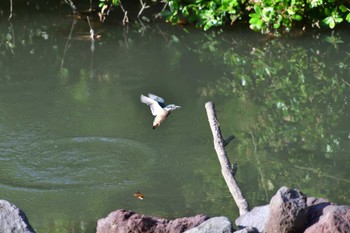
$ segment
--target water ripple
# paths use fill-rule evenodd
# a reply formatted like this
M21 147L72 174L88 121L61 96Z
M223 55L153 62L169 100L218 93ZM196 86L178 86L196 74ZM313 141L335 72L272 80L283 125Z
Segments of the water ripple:
M9 149L4 146L1 150L1 159L3 165L0 169L1 175L1 182L3 186L10 186L14 188L21 188L45 190L53 190L82 187L87 188L125 186L137 182L142 178L147 170L151 169L154 164L157 152L147 145L134 140L121 138L93 137L76 137L70 138L48 140L42 141Z

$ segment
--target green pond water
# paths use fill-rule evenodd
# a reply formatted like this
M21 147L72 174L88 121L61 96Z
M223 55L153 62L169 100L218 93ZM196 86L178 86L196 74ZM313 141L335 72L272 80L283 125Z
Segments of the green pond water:
M119 21L92 25L101 38L95 41L85 40L90 28L86 21L78 20L65 16L70 13L68 7L66 12L17 14L9 23L3 14L0 25L0 198L8 200L24 210L36 232L95 232L97 220L114 210L122 208L146 214L169 219L202 213L210 216L225 215L233 221L239 213L222 177L218 160L212 144L212 137L204 106L207 101L214 101L224 136L234 134L236 138L226 147L230 160L239 164L236 177L250 207L267 204L281 185L299 189L309 196L324 197L341 204L350 204L350 125L349 116L350 64L349 30L314 32L274 39L243 29L204 32L190 27L185 29L164 24L132 24L124 28ZM140 102L140 94L155 93L167 101L183 107L173 112L160 128L152 129L153 118L148 107ZM145 195L144 200L136 199L133 195L138 190Z

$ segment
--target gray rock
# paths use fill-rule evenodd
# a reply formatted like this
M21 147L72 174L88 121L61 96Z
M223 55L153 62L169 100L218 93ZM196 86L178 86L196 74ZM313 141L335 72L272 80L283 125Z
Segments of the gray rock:
M36 233L30 225L26 216L23 211L16 207L16 206L5 200L0 200L0 232L3 233Z
M214 217L207 220L198 226L184 232L185 233L231 233L232 231L232 225L230 221L227 217Z
M307 221L307 209L306 198L299 190L290 189L286 187L281 187L273 197L270 202L270 210L266 228L266 233L294 233L303 232L305 225Z
M236 219L235 224L240 228L245 228L249 227L254 228L259 232L264 232L267 223L269 212L269 205L264 205L266 206L261 206L253 208L252 210L247 213L243 215L242 215Z
M191 217L180 218L173 220L162 219L154 217L138 214L134 212L121 209L116 211L112 212L105 218L98 220L96 232L99 233L180 233L197 226L209 218L203 215L198 215Z
M329 205L323 208L323 215L319 218L318 222L307 228L304 233L326 233L333 232L342 233L346 233L350 232L350 206L339 206Z
M251 227L247 227L242 229L241 229L237 231L234 231L234 233L259 233L259 231L255 228Z

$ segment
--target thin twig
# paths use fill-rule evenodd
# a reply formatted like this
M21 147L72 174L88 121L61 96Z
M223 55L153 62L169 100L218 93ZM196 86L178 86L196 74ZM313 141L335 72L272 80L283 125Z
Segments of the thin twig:
M168 2L165 2L164 6L160 12L163 12L166 8L168 4ZM158 13L157 15L156 13L155 19L157 19L160 15L160 13Z
M342 80L343 82L349 86L350 86L350 83L343 79Z
M119 2L119 4L121 9L124 13L124 17L122 23L123 21L123 25L126 25L124 24L129 23L129 20L127 15L128 13L123 6L121 0Z
M73 31L76 23L77 21L74 17L73 20L70 32L67 40L65 46L63 54L61 61L61 67L60 65L61 70L63 69L64 61L66 53L68 49L70 40L71 40Z
M13 0L10 0L10 14L8 19L9 21L12 17L13 9Z
M73 11L73 14L75 14L79 13L80 14L73 2L72 0L65 0L66 3L70 6Z
M137 16L139 18L145 8L146 9L150 7L146 5L146 1L145 0L144 4L142 0L140 0L141 8Z

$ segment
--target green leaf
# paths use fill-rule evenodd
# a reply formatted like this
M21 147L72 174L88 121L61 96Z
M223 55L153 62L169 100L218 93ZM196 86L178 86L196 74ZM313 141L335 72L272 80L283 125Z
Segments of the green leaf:
M261 7L260 6L256 4L255 6L254 4L254 9L256 13L260 16L261 16L262 12Z
M346 17L346 21L350 23L350 13L348 13Z
M256 17L252 17L249 21L250 24L255 24L260 20L262 20L260 18Z
M256 13L252 13L248 15L252 18L260 19L261 17L262 16Z
M323 23L327 25L332 29L335 27L335 22L332 16L328 16L330 17L326 17L326 18L322 20Z
M328 8L325 8L325 14L327 15L331 15L332 11Z
M183 15L186 17L190 16L189 15L188 7L186 5L182 10Z
M262 16L264 20L265 22L266 20L266 22L271 20L275 13L273 8L271 7L265 7L262 12Z
M295 16L294 14L292 18L295 20L300 21L302 20L302 16L296 14Z
M172 14L169 10L165 10L159 13L159 14L164 17L168 17L172 15Z
M349 9L343 5L340 5L339 8L342 12L346 12L350 10Z
M341 23L343 20L343 18L339 17L335 17L334 19L336 23Z

